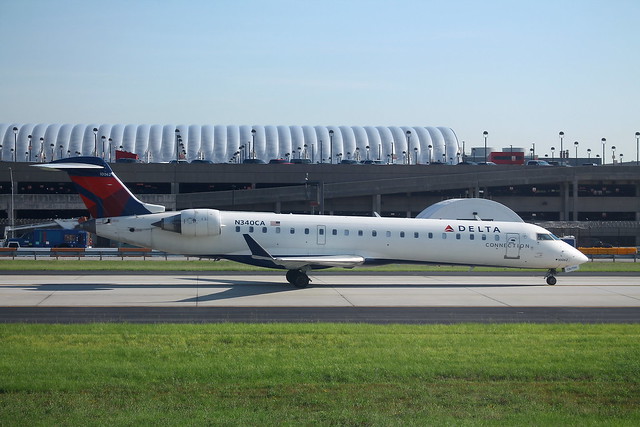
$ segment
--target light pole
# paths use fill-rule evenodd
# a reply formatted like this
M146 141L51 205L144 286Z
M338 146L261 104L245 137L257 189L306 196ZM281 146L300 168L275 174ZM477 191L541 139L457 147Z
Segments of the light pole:
M13 130L14 136L14 147L13 151L14 155L14 161L17 161L17 138L18 128L14 126L12 130Z
M409 130L406 131L407 143L407 152L410 153L410 147L411 131ZM407 164L411 165L410 164L410 156L411 158L410 154L407 158Z
M3 154L2 152L3 146L4 145L0 144L0 163L3 159Z
M93 131L94 135L94 150L93 154L96 158L97 156L97 135L98 129L94 127L92 131Z
M179 144L180 134L180 130L176 128L174 132L175 134L176 155L176 163L178 163L179 159Z
M532 154L532 158L530 159L534 160L535 158L535 143L532 143L532 147L531 150Z
M330 154L329 161L330 159L330 164L333 164L333 138L334 132L333 130L329 130L330 142Z
M612 162L614 166L615 164L615 154L616 146L613 146L611 147L612 151Z
M577 141L574 142L575 150L575 166L578 166L578 150L579 142Z
M484 139L484 162L486 166L487 160L487 141L488 131L485 130L483 133ZM446 144L445 146L445 151L446 149Z
M418 165L418 148L416 147L414 147L415 159L414 165Z
M112 154L113 148L112 150L113 139L111 138L108 139L109 149L109 161L111 164L112 160Z
M560 157L560 162L562 165L562 159L564 155L563 146L563 142L564 132L562 131L559 132L560 142L560 153L561 159Z
M366 152L367 152L366 156L366 160L369 161L370 159L370 146L368 145L364 148L366 148Z
M587 148L588 159L590 162L591 151L590 147L588 150Z
M10 202L11 200L10 219L10 225L12 226L12 230L11 232L13 238L15 235L15 230L14 232L13 228L15 225L15 215L14 194L14 184L13 173L12 168L9 168L10 177L11 195Z
M42 137L40 137L40 142L39 161L43 163L46 156L44 150L44 138Z
M32 135L28 135L28 161L31 162L32 158Z
M552 156L552 160L553 162L555 157L554 156L555 151L555 147L551 147Z
M622 167L623 157L623 153L620 153L619 156L619 160L620 158L619 162Z
M605 163L605 154L606 138L602 138L601 140L602 146L602 165L606 164Z
M255 138L256 130L254 129L251 130L252 138L252 151L250 148L250 154L252 159L255 158Z
M102 143L101 152L101 156L104 161L105 157L105 146L106 136L102 135L104 136L101 136L101 145Z

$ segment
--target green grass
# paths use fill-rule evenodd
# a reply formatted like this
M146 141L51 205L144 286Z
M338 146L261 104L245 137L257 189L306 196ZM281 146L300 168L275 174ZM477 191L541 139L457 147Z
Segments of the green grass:
M24 426L75 425L367 425L640 425L640 325L452 325L424 326L399 325L285 324L137 325L125 324L47 325L1 324L0 329L0 425Z
M63 259L41 260L0 258L0 271L67 271L71 270L102 271L223 271L275 271L267 268L256 267L225 260L148 260L137 259L119 260L91 260ZM408 265L394 264L385 266L356 268L352 270L338 268L327 271L354 272L451 272L469 272L468 266ZM595 272L640 272L640 262L598 262L587 262L580 266L580 271ZM477 272L488 271L543 271L541 270L526 270L503 268L489 268L479 267L472 270Z

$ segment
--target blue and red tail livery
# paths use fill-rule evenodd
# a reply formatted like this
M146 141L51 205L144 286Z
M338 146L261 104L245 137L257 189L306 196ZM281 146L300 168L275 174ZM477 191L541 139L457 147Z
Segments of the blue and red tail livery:
M48 169L61 170L67 172L92 217L97 218L127 216L164 212L166 207L142 202L136 198L118 178L107 163L103 159L96 157L74 157L54 161L50 163L35 166Z

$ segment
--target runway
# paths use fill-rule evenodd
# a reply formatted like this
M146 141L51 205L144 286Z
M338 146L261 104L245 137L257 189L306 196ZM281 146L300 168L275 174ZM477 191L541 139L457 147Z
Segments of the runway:
M305 289L297 289L288 284L280 273L211 273L201 274L163 273L123 274L77 273L55 274L5 274L0 279L0 322L55 322L117 321L146 322L189 321L195 322L246 321L342 321L385 323L447 323L463 321L600 322L640 322L640 282L636 275L612 275L572 274L560 276L556 286L546 286L541 275L525 274L466 274L402 273L387 274L365 273L320 273L311 275L312 285Z

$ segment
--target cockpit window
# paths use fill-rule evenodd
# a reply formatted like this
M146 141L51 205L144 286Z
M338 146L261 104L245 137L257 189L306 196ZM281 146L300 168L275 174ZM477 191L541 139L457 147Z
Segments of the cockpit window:
M555 240L553 235L551 234L549 234L537 233L537 239L538 241L549 240Z

